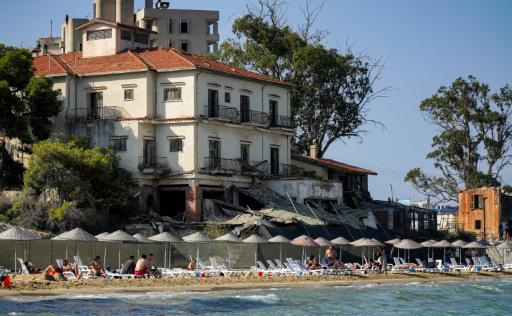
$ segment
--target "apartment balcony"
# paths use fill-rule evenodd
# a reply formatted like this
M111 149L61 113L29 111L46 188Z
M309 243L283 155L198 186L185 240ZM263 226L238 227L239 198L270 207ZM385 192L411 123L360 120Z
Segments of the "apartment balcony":
M150 157L144 156L139 156L138 169L143 174L156 174L165 175L171 172L167 158L166 157L148 156Z
M205 105L204 108L204 116L208 118L221 120L233 122L238 122L239 120L239 114L238 109L234 107L218 106L211 106Z
M271 176L278 177L292 177L296 178L297 177L301 178L304 177L305 173L305 169L301 168L288 164L281 164L277 165L270 165L269 172Z
M115 120L130 117L126 110L120 107L114 106L103 106L95 109L85 108L67 109L65 113L65 117L67 121L71 121L78 122L82 121L105 120Z
M292 117L284 116L280 116L276 118L270 118L270 125L271 127L284 128L293 128L293 122L291 118Z
M241 175L255 176L266 175L268 171L268 161L264 160L266 161L240 161L241 165Z
M204 164L202 170L203 172L211 174L226 174L230 175L239 174L241 170L241 165L240 160L234 159L229 159L214 157L204 157Z

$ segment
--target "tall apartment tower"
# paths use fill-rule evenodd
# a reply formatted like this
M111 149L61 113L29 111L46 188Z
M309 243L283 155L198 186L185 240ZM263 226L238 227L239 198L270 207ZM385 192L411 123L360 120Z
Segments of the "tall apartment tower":
M217 51L219 39L218 29L219 11L172 9L169 2L164 2L159 0L153 5L153 0L145 0L145 8L136 12L136 20L137 26L151 30L158 33L152 39L151 46L156 47L170 47L179 49L196 54L201 54L212 53Z

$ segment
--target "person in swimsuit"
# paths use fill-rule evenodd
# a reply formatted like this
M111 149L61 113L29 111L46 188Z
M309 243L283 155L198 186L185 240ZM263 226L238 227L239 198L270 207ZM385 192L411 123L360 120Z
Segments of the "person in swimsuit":
M189 264L187 268L188 271L193 271L195 270L197 266L197 262L196 259L192 259Z
M306 264L307 268L310 270L314 270L318 269L318 265L317 263L314 255L311 255L308 260Z
M325 257L327 257L328 263L327 261L327 265L328 267L332 267L335 265L336 261L337 254L333 246L329 246L325 253Z
M103 264L100 257L98 256L96 256L94 260L89 264L90 268L91 269L94 276L99 277L107 277L103 268Z
M136 264L134 274L138 276L143 276L148 274L148 272L146 264L146 260L147 256L144 254L143 254Z

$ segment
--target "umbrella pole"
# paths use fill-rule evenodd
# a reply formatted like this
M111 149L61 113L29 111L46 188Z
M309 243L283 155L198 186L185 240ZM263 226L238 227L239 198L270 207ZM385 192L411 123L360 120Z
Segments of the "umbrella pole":
M168 266L166 265L167 261L166 263L167 259L167 245L165 245L164 250L164 267Z
M66 244L65 255L66 259L68 259L68 243L66 240Z
M228 246L228 268L230 271L231 267L230 265L231 263L230 248L228 243L227 248Z
M121 262L120 264L121 258L121 244L120 242L118 249L118 269L121 269Z
M173 244L169 243L169 267L171 270L172 266L172 245Z
M282 261L283 255L283 243L280 243L280 261Z
M14 241L14 259L15 263L14 268L16 274L17 272L17 260L18 262L17 258L16 243L16 241Z

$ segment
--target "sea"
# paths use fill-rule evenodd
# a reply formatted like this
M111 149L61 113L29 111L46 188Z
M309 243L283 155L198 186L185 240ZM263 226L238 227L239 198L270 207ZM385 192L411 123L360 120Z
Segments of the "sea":
M312 315L423 315L512 315L512 280L487 279L487 280L454 282L350 285L346 286L312 286L305 288L281 288L196 292L118 293L95 295L74 294L55 296L16 296L0 298L0 315L248 315L252 316L291 315L307 316Z

